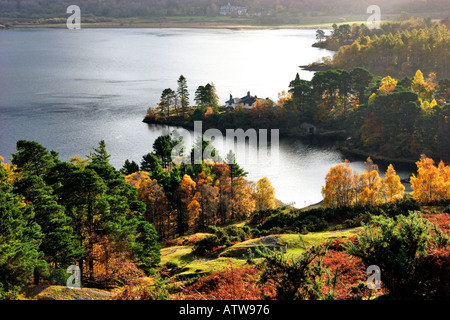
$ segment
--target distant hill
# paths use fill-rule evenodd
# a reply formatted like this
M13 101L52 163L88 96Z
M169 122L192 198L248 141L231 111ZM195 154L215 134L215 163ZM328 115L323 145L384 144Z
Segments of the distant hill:
M366 8L374 2L370 0L280 0L276 1L268 0L243 0L239 1L227 0L113 0L107 1L95 0L79 0L76 4L80 7L84 15L99 17L118 18L141 17L190 16L220 16L220 8L230 3L234 6L246 7L245 16L260 21L264 21L264 16L271 16L268 21L284 23L295 23L298 17L333 16L346 15L367 15ZM66 8L74 2L70 0L48 0L44 1L32 0L0 0L0 22L19 22L49 18L62 18L67 17ZM440 18L445 18L449 11L447 0L430 0L426 1L412 0L378 0L377 4L381 9L383 14L393 14L405 11L409 13L420 13L433 12L438 14Z

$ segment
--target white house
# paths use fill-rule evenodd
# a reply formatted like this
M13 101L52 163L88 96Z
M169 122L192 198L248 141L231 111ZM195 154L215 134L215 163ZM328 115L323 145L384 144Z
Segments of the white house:
M256 100L261 100L255 96L251 96L250 91L249 91L246 96L243 97L239 99L240 98L234 98L230 93L230 98L229 100L225 102L225 107L228 108L234 109L237 107L243 107L248 109L252 108Z
M224 16L229 15L231 15L234 10L239 16L246 15L247 15L247 9L246 7L236 6L232 6L229 2L228 5L224 6L221 7L219 13L219 14Z

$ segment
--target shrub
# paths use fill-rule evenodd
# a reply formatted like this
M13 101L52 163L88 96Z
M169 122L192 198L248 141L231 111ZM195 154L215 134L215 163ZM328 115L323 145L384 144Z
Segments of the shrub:
M283 300L301 300L308 299L312 300L319 299L334 299L334 289L336 282L336 278L332 279L328 271L322 263L322 260L328 249L328 244L326 245L318 245L305 249L301 256L295 258L287 255L279 251L272 251L264 247L259 249L258 252L264 259L262 263L261 283L274 283L276 290L276 299ZM324 277L328 279L325 282Z
M450 300L450 246L442 249L432 250L428 253L429 254L418 261L414 280L416 284L415 288L417 296L425 297L428 299L441 299Z
M213 249L221 245L222 244L218 237L215 235L211 235L197 241L194 244L193 252L197 254L206 254L209 252Z
M246 234L243 229L235 226L227 226L224 231L230 239L231 242L239 241L240 242L245 240L246 236Z
M170 287L168 283L160 277L156 277L152 283L147 282L143 279L138 279L127 285L124 290L120 292L113 297L114 300L170 300L171 296L169 291Z
M274 289L269 285L261 286L258 282L258 275L259 271L253 266L248 266L240 268L234 268L232 265L224 271L213 273L206 277L200 279L192 285L185 288L179 298L189 300L260 300L264 298L264 296L274 296Z
M383 282L391 295L398 297L408 297L417 295L417 282L415 277L418 261L427 255L427 249L433 248L446 243L445 236L442 232L437 232L432 223L423 217L420 212L411 212L409 216L400 215L394 218L380 216L374 217L371 225L367 226L362 233L357 235L357 242L347 242L344 246L349 254L360 258L366 266L375 265L379 266L382 271L382 276Z
M67 281L68 277L69 279L70 274L66 272L67 270L63 268L59 268L57 269L53 269L50 273L48 280L58 285L66 285Z

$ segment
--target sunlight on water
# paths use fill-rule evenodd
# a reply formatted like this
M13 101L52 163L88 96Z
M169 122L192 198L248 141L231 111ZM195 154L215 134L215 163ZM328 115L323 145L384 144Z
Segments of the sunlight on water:
M15 142L20 139L35 140L50 149L58 151L63 161L74 155L86 156L102 139L106 141L112 164L119 169L127 158L139 162L143 155L151 151L154 140L161 134L169 133L172 128L143 124L142 120L148 108L156 105L164 88L176 88L178 78L182 73L187 79L192 104L197 86L213 82L222 104L231 94L236 97L245 96L248 91L259 97L270 97L276 101L281 90L287 90L289 83L298 71L303 79L311 79L313 73L300 70L299 66L319 60L322 56L331 56L333 52L310 47L315 40L315 30L208 30L186 29L102 29L60 30L44 29L22 30L6 30L0 33L0 154L7 160L15 150ZM266 176L270 179L280 200L301 207L321 200L321 187L329 167L344 160L343 156L328 146L317 146L294 140L281 139L278 164L262 163L250 164L243 161L242 165L249 173L248 178L254 181ZM258 154L258 148L251 147L248 155L253 160ZM217 141L219 153L224 157L228 151ZM360 161L355 167L363 168Z

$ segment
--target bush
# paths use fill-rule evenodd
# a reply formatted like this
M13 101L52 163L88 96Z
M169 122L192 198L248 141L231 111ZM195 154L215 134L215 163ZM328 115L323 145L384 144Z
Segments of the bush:
M374 217L371 225L367 226L362 233L357 235L357 242L346 242L344 246L349 254L360 258L366 266L375 265L379 266L382 271L382 277L383 281L392 296L403 297L420 296L418 288L422 287L416 276L420 259L424 258L427 254L427 249L436 248L448 244L448 237L443 233L429 221L422 217L421 213L416 211L409 214L409 216L400 215L394 218L380 216Z
M216 235L212 235L207 237L206 237L195 242L193 250L194 253L199 254L206 254L212 250L213 249L221 245L222 244L218 237Z
M235 226L227 226L224 231L229 238L231 242L235 242L236 241L240 242L245 240L246 236L247 236L243 229Z
M450 300L450 246L443 249L429 251L429 254L418 261L417 270L415 277L415 283L421 284L416 286L416 294L419 296L425 297L429 299L441 299Z
M61 268L59 269L53 269L50 273L48 280L58 285L63 285L65 286L67 282L67 280L70 276L66 269Z
M322 262L324 257L328 250L328 243L325 245L318 245L307 248L305 246L305 251L298 257L287 256L283 253L279 251L273 251L265 247L259 248L257 253L265 258L260 267L262 271L260 280L262 284L271 283L275 284L276 296L276 300L300 300L335 299L333 291L337 280L331 276Z

